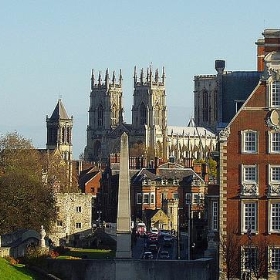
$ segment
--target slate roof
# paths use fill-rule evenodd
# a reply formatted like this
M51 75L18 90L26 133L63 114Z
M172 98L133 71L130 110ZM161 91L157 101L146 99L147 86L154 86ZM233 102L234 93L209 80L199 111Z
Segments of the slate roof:
M51 117L50 118L51 120L68 119L69 119L69 118L66 111L64 106L61 100L62 99L59 99L57 104L53 112Z

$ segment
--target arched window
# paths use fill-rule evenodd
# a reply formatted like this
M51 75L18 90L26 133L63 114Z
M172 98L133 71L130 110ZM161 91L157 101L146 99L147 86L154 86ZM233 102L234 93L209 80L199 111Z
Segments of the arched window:
M147 111L145 106L144 103L141 103L140 110L140 125L148 124L147 123Z
M103 126L103 109L102 105L99 105L98 110L98 117L97 115L98 121L98 126Z

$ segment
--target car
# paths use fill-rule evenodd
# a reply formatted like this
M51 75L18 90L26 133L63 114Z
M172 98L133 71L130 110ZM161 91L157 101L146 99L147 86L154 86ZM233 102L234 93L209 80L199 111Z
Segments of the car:
M170 257L169 252L164 250L165 251L161 251L159 254L159 258L162 259L169 259Z
M158 248L156 244L150 244L149 246L149 250L154 253L156 253L158 250Z
M170 235L164 235L163 238L164 241L168 241L172 242L173 241L173 237Z
M159 230L158 232L158 229L153 227L152 229L151 227L151 233L156 234L158 234Z
M159 231L159 236L164 237L162 236L169 235L170 235L171 231L170 233L170 230L166 230L162 229Z
M148 251L147 251L143 253L142 258L143 259L153 259L153 255L152 252Z

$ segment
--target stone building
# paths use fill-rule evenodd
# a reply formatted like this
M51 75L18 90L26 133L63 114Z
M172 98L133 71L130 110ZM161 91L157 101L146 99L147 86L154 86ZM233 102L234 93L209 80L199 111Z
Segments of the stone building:
M235 278L246 279L253 277L268 279L279 279L280 259L280 242L279 238L280 230L280 160L279 156L280 150L280 68L280 29L266 29L263 33L264 38L257 41L258 51L258 69L262 74L256 87L248 97L240 109L227 126L219 135L220 165L220 212L219 221L221 241L220 252L220 259L221 279Z
M58 215L57 219L54 223L53 228L49 236L56 246L70 244L75 246L79 244L80 240L89 235L92 231L92 201L93 197L91 194L79 193L56 193L56 206Z
M149 162L154 160L155 157L159 158L166 162L171 156L181 163L185 162L194 156L203 156L205 159L215 147L215 135L206 129L194 127L192 120L187 127L181 127L167 126L167 111L165 81L165 71L163 68L161 77L158 70L154 71L149 67L146 72L142 69L138 78L136 67L134 68L134 86L132 112L132 123L128 124L123 119L123 106L122 75L120 71L118 80L114 71L112 79L110 79L108 68L103 83L101 74L100 72L97 80L92 72L89 114L89 122L87 128L87 143L84 154L86 161L102 163L107 164L111 154L119 153L120 149L120 136L125 131L129 137L129 148L130 156L139 157L145 157Z
M194 118L197 126L207 128L216 133L217 132L228 124L242 105L254 88L257 86L261 73L260 71L225 71L225 60L215 60L215 68L218 74L208 75L198 75L194 77Z

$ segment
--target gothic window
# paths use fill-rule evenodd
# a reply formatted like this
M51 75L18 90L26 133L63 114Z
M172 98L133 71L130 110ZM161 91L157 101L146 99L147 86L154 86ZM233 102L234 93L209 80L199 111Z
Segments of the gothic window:
M274 81L270 83L270 107L280 107L280 82L278 81Z
M203 91L203 102L202 106L203 110L203 121L206 122L207 122L209 117L208 116L209 105L208 98L208 93L205 89L205 91Z
M154 121L155 123L153 124L158 125L159 125L159 106L157 105L155 106L154 115Z
M258 151L258 135L257 131L246 130L241 132L242 141L241 142L241 149L243 153L257 153Z
M97 118L97 122L99 127L102 126L103 126L103 118L104 118L103 114L104 114L102 105L101 104L98 108L97 114L98 114Z
M112 108L111 117L112 115L112 125L116 125L117 123L117 114L116 105L114 104Z
M62 130L61 135L62 133L61 138L61 143L65 143L65 127L62 127Z
M66 141L69 145L71 142L71 133L70 135L71 130L70 127L67 127L66 132Z
M147 124L147 111L145 106L144 103L141 103L140 110L140 125L144 125Z

